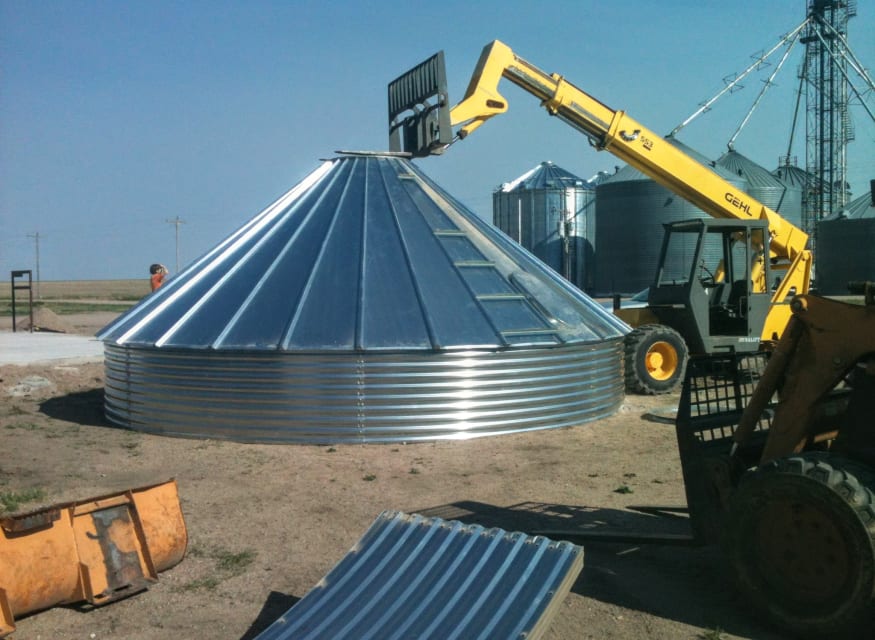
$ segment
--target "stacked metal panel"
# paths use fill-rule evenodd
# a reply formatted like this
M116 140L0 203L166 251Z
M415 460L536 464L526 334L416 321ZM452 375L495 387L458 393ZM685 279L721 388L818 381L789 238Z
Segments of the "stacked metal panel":
M558 273L585 291L592 272L590 264L593 256L594 214L594 187L584 180L548 161L542 163L493 192L493 224L519 243Z
M570 543L501 530L397 512L384 512L351 550L317 586L258 636L258 640L344 640L430 638L445 640L540 638L583 567L584 549Z
M152 433L257 442L388 442L471 437L572 425L610 415L623 398L620 350L627 326L444 192L408 160L390 155L359 154L327 161L297 186L97 335L105 344L107 417L115 424Z

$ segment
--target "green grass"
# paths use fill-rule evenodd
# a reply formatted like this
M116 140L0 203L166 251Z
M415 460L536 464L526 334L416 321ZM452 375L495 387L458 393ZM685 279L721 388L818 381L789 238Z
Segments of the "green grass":
M37 488L16 492L11 491L0 493L0 513L9 512L14 512L20 509L21 506L27 503L43 500L47 495L45 490Z
M197 579L180 586L178 590L182 592L201 590L213 590L221 583L221 579L215 576L209 576Z
M227 551L220 551L214 556L217 561L217 568L221 571L231 576L235 576L244 573L247 567L253 563L257 554L253 549L248 549L238 553L234 553Z
M215 563L209 575L195 579L179 587L179 591L213 590L225 580L237 576L242 575L255 560L258 552L250 548L239 552L232 552L227 549L207 547L193 544L188 548L187 555L193 558L202 558L214 560Z

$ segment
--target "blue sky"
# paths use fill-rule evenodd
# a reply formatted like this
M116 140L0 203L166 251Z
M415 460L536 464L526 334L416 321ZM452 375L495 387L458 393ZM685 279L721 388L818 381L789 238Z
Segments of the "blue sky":
M36 269L34 234L39 233L41 280L146 278L152 261L176 268L175 226L166 221L181 217L179 249L181 267L205 252L340 149L386 150L386 85L394 77L442 48L446 53L451 102L461 98L483 45L501 38L520 55L546 71L557 72L613 108L622 109L654 131L667 133L722 87L722 78L749 66L752 55L767 50L804 19L806 0L717 0L498 2L287 1L283 2L139 1L51 2L0 0L0 281L13 269ZM510 85L501 85L511 109L441 156L417 161L432 178L486 219L491 219L491 191L546 159L584 178L620 164L611 154L592 150L583 136L544 113L532 97ZM801 48L796 49L764 102L736 142L736 149L770 170L787 151ZM680 140L711 157L718 157L753 101L766 75L761 73L681 132ZM850 181L857 196L875 176L875 127L859 107L854 112L857 138L849 149ZM851 48L870 70L875 64L875 5L862 1L849 27ZM804 167L804 130L799 128L793 152Z

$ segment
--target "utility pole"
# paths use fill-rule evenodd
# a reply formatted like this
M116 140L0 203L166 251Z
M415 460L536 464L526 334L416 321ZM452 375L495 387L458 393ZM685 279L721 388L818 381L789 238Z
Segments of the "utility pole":
M176 258L175 273L179 273L179 228L181 224L185 224L185 221L183 220L177 215L175 219L167 219L166 222L175 225Z
M36 273L36 283L37 299L41 300L40 285L40 255L39 246L40 238L46 236L41 236L38 231L33 234L28 234L27 238L33 238L35 242Z

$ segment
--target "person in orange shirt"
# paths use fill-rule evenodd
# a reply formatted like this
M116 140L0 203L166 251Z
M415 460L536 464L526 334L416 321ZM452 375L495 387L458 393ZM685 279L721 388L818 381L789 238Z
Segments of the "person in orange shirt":
M168 272L167 268L163 265L157 263L150 266L150 272L151 276L150 278L151 290L154 291L158 289L162 284Z

